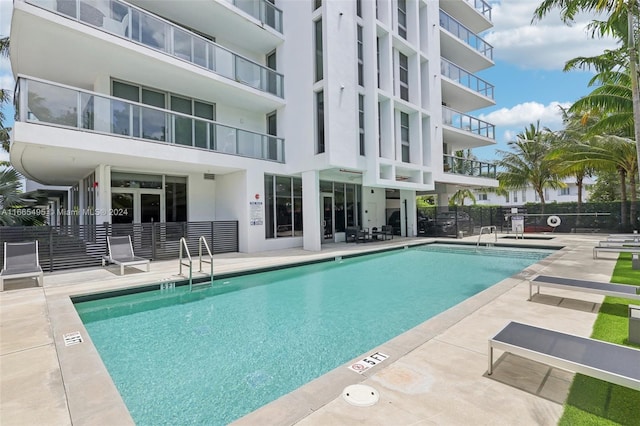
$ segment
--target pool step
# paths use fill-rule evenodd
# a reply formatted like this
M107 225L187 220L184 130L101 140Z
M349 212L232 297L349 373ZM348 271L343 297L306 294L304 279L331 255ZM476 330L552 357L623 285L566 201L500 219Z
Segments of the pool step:
M497 248L493 246L478 247L472 246L449 246L437 245L429 245L418 247L415 250L430 252L476 255L498 257L513 258L536 259L541 259L541 253L533 253L529 251L524 251L507 248Z

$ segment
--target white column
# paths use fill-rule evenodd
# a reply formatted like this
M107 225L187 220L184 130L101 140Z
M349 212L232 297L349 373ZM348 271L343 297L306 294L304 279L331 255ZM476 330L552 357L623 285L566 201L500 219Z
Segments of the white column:
M306 171L301 174L303 191L303 207L304 211L303 218L304 235L303 236L303 249L311 251L321 251L321 218L320 214L321 210L320 202L319 181L319 175L317 171L313 170L311 171Z
M97 183L97 187L95 187L95 200L96 218L95 222L98 226L106 222L111 223L111 217L109 213L111 208L111 171L109 165L100 164L95 170L95 182Z
M416 198L415 191L411 190L400 190L401 212L401 224L402 222L401 236L407 236L414 237L417 235L416 212ZM406 229L405 226L405 207L406 209Z

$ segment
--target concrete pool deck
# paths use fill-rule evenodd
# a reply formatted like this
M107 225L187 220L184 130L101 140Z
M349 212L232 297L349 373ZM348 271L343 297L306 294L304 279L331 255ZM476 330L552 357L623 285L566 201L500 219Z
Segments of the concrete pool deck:
M497 240L505 244L565 247L558 252L382 345L357 357L354 361L378 350L390 357L361 375L347 368L352 362L345 364L235 422L239 425L272 424L276 425L376 424L557 424L573 374L498 351L494 375L487 376L487 341L511 320L515 320L582 336L589 336L603 296L550 289L528 301L528 277L536 273L609 281L617 254L605 254L602 259L592 260L592 249L602 237L598 235L560 234L549 240ZM123 277L118 275L117 267L86 269L45 275L44 287L36 287L29 279L8 281L0 298L0 425L38 424L43 425L121 425L134 423L71 303L70 296L103 292L165 281L178 281L178 260L151 263L151 273L128 267ZM236 272L335 257L383 248L426 243L434 240L395 238L391 241L363 244L330 244L317 253L294 249L250 254L237 253L216 255L214 259L216 273ZM340 395L345 386L358 383L374 387L380 395L378 403L369 407L350 406ZM65 347L64 334L80 331L84 343ZM461 241L475 243L478 237L468 237ZM491 241L485 234L483 242Z

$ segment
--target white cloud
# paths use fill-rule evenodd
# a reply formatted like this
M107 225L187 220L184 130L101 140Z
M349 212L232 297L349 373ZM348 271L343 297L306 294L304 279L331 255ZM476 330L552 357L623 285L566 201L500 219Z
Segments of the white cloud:
M493 5L492 16L493 28L483 35L484 39L494 46L494 59L501 60L514 64L526 69L541 69L558 70L563 68L566 61L579 56L594 56L615 47L615 42L609 39L592 39L585 27L595 16L580 15L576 17L576 22L569 26L565 25L560 19L556 9L540 20L531 25L534 10L539 6L541 0L501 0Z
M547 105L532 101L519 104L509 108L502 108L479 116L480 119L491 123L499 127L505 127L509 128L504 135L505 140L512 140L514 135L512 128L520 128L522 129L532 123L536 123L539 119L541 127L547 127L553 130L556 130L562 127L562 119L560 107L566 108L570 107L572 103L568 102L552 102Z

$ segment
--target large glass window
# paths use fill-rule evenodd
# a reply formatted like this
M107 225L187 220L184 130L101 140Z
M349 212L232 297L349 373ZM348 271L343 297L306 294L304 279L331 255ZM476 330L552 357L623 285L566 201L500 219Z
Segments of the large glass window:
M324 106L323 91L316 92L316 139L317 153L325 153L325 140L324 117Z
M400 92L400 96L402 100L409 101L409 95L408 58L405 54L399 53L399 70Z
M275 176L265 175L265 238L277 238L297 236L303 236L302 180L300 178L280 176Z
M361 25L357 25L357 47L358 69L358 83L360 86L364 86L364 71L363 66L364 68L363 55L363 28Z
M409 115L403 112L400 112L400 125L402 158L402 162L410 162L410 138L409 119Z
M407 17L406 10L406 0L398 0L398 33L402 38L406 39L407 38L406 15Z
M187 222L187 177L165 176L165 198L166 220L168 222Z
M321 19L315 22L315 81L319 81L323 79L323 40L322 21Z
M364 95L360 94L358 96L358 111L359 133L359 143L360 155L365 155L365 131L364 127L365 123L364 122L365 118L364 109Z

